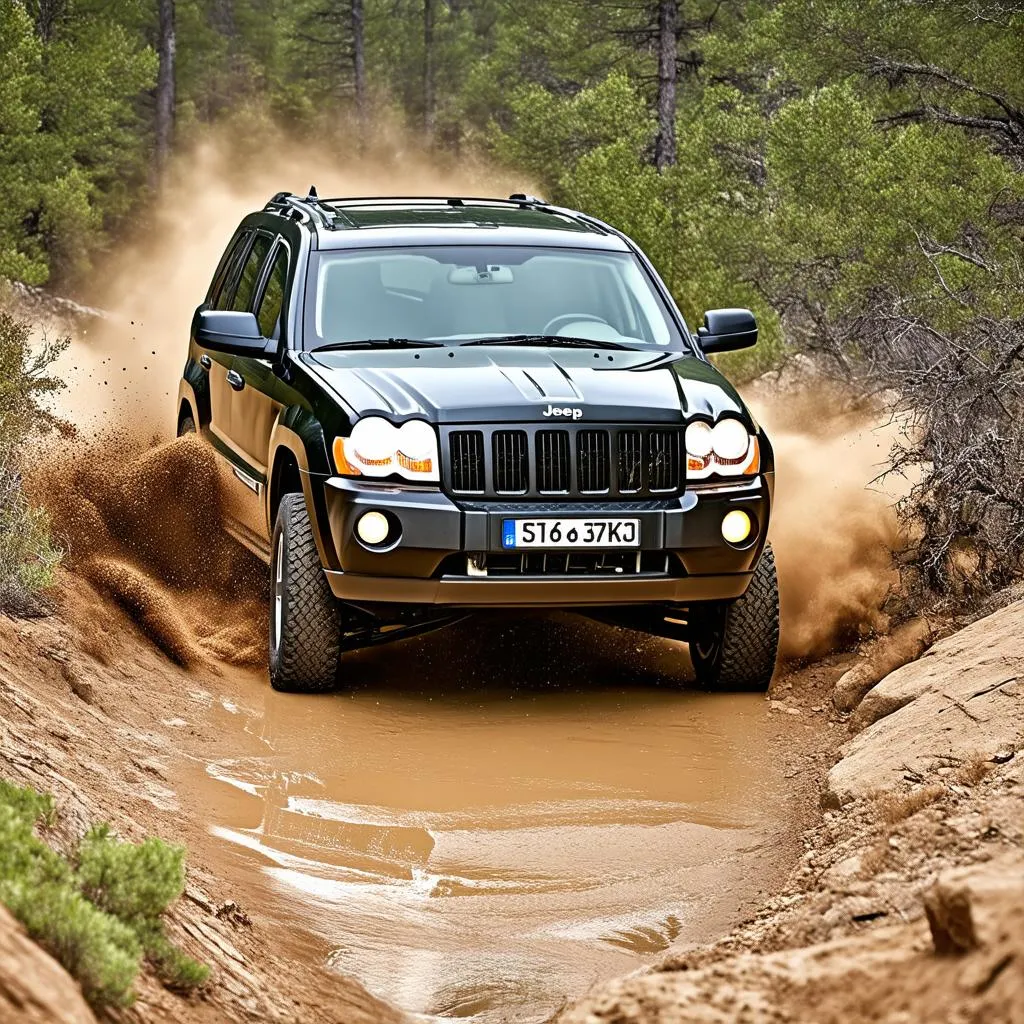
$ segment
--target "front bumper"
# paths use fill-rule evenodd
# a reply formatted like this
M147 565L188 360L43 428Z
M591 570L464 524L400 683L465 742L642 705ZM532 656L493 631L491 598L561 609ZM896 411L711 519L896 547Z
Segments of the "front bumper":
M332 545L342 571L326 572L334 596L347 602L443 605L454 607L582 607L685 603L731 599L743 595L765 544L775 477L771 472L747 483L689 490L680 498L662 502L552 503L457 503L439 490L407 488L337 477L326 480L325 496L329 535L324 530L323 543ZM469 553L506 554L501 541L503 519L515 517L573 517L628 516L640 519L642 552L668 552L667 571L620 575L470 576L467 564ZM367 548L355 535L355 522L370 509L383 512L402 529L399 539L384 550ZM722 540L721 521L732 508L746 509L756 525L755 538L739 549Z

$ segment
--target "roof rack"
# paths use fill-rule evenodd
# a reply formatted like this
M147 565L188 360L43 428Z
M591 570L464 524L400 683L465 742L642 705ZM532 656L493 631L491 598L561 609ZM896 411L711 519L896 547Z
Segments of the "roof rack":
M393 207L414 206L459 209L496 207L538 211L567 218L601 233L609 233L608 226L593 218L576 211L553 205L540 198L523 193L515 193L504 199L489 197L427 196L377 196L320 198L312 186L308 195L303 198L283 191L272 197L265 208L310 221L328 230L343 227L355 228L360 226L344 212L348 209L372 207Z

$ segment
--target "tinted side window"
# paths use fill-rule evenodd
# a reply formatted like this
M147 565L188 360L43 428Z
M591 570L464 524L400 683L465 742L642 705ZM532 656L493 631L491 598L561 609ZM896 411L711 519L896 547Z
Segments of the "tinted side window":
M257 316L262 336L276 339L280 337L280 317L283 304L288 268L288 252L284 245L278 245L258 309Z
M272 240L263 234L257 236L242 268L233 300L231 304L231 308L238 311L249 311L260 276L260 272L271 248Z
M230 246L223 257L212 282L208 296L208 301L213 308L218 309L230 308L231 288L231 283L236 273L238 261L242 256L251 238L250 232L244 232L238 236Z

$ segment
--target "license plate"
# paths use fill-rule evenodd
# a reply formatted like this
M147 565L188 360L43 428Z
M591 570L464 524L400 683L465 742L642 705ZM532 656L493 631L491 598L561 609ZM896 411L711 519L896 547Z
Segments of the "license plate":
M597 548L638 548L640 541L640 519L619 518L579 519L544 518L540 519L503 519L502 544L505 549L535 548L552 549Z

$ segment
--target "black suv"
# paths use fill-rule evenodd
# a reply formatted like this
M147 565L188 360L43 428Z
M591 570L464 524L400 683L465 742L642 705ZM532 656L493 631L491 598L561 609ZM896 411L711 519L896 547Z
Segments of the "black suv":
M648 259L629 238L593 217L519 194L507 200L456 198L320 199L313 189L304 199L283 192L241 222L218 266L205 301L196 311L178 402L178 434L197 430L215 447L232 491L229 532L271 565L270 677L278 690L313 691L337 685L342 652L425 632L479 610L559 608L688 643L698 680L710 689L767 689L778 646L778 594L774 561L766 539L774 482L773 448L737 394L705 356L755 344L757 325L748 310L711 310L694 336Z

